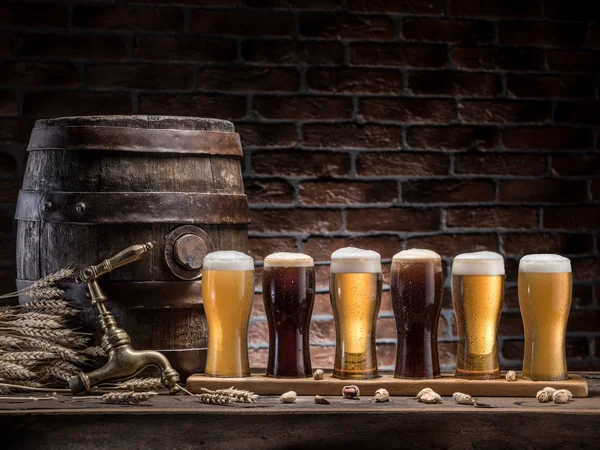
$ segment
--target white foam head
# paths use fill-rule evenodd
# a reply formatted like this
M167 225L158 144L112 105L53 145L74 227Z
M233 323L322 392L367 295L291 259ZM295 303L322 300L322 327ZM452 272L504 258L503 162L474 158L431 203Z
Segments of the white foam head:
M498 253L487 251L481 251L483 252L466 253L456 256L453 261L452 268L452 274L457 275L504 275L505 273L503 257Z
M205 258L203 264L203 270L228 271L245 271L254 269L254 263L252 257L244 253L236 251L216 251L208 254Z
M331 257L331 261L330 273L381 273L381 258L380 254L374 251L361 249L352 247L347 247L345 248L339 249L332 253Z
M279 252L268 255L264 260L264 267L310 267L314 266L313 258L305 254L301 253Z
M439 254L433 251L425 249L408 249L397 253L393 256L393 260L440 260L441 258Z
M521 258L519 265L519 271L522 272L555 273L571 272L571 264L569 259L555 254L530 254L532 255L527 255Z

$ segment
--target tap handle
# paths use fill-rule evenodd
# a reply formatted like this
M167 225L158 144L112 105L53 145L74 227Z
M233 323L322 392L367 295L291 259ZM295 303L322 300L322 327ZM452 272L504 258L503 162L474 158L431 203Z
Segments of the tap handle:
M154 247L154 243L148 242L149 243L134 245L129 247L108 259L97 265L93 265L86 268L81 271L77 280L79 282L88 282L97 279L102 275L111 272L117 268L141 259L144 255Z

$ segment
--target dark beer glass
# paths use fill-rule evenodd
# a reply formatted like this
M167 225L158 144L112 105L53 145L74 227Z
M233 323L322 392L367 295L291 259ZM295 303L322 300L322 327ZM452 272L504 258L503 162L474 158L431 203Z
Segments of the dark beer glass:
M397 354L395 372L395 378L430 379L440 377L440 372L437 348L437 331L443 291L443 280L441 258L437 253L429 250L413 249L397 253L393 258L391 269L391 295L397 330Z
M266 257L264 261L263 284L263 298L269 329L269 353L267 369L267 376L286 378L308 377L312 375L310 355L309 330L315 295L315 276L313 259L307 255L296 253L275 253Z

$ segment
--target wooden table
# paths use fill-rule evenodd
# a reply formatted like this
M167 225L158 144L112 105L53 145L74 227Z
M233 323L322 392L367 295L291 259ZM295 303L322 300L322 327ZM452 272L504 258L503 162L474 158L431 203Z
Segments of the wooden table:
M200 404L191 397L162 395L148 405L130 406L104 405L95 400L75 401L68 397L61 397L61 401L44 401L23 404L0 402L0 449L55 449L177 449L200 448L233 449L284 448L288 449L335 448L367 450L393 448L496 449L521 448L585 449L600 448L600 373L581 374L589 381L589 397L576 399L567 405L541 404L534 398L478 398L483 402L497 405L493 410L455 404L448 396L439 406L422 404L408 397L393 397L389 403L379 404L364 396L359 402L330 396L331 405L316 405L311 397L299 397L296 404L280 404L277 397L262 397L257 405L216 406Z

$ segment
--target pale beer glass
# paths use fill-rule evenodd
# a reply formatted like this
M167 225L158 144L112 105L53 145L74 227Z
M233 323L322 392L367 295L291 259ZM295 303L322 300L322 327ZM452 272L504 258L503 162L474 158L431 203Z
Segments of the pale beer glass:
M395 317L397 334L397 353L395 371L395 378L404 378L423 379L440 377L440 371L437 348L437 331L442 301L443 285L443 278L441 258L439 254L429 250L419 249L412 249L398 252L392 259L390 279L392 305Z
M336 347L333 377L344 379L369 379L378 377L377 361L375 341L377 319L381 300L382 284L382 276L380 256L377 252L355 248L344 248L336 251L331 255L330 282L330 295L336 330Z
M269 352L266 376L287 378L302 377L308 377L312 375L310 352L309 332L315 293L315 273L313 260L310 256L300 253L288 253L282 252L269 255L264 259L263 282L263 297L269 332Z
M493 252L477 252L461 254L454 258L452 269L452 297L459 337L456 368L455 376L459 378L476 379L492 379L500 377L497 343L497 332L503 304L505 273L503 256Z
M205 375L213 377L243 377L250 376L247 339L248 327L254 292L254 266L252 257L238 251L219 251L210 253L204 259L202 275L202 287L204 307L208 324L208 348Z
M525 256L520 260L518 282L519 303L524 325L525 343L523 366L523 377L532 380L546 380L551 381L568 379L565 342L567 321L570 308L572 292L572 276L570 260L558 255L534 254Z

